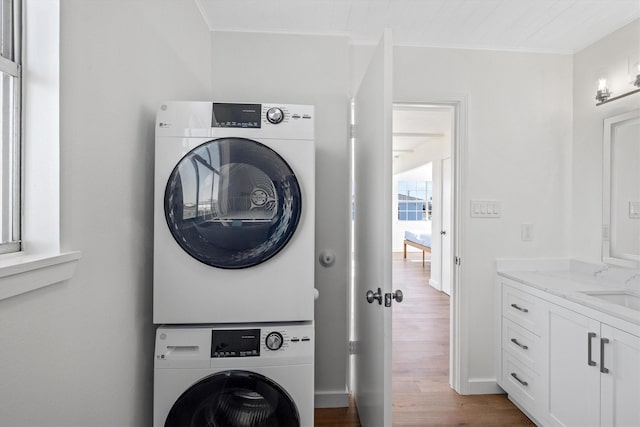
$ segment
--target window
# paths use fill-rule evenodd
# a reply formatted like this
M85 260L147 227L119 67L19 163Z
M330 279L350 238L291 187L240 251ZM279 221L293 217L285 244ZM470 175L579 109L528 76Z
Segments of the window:
M19 47L20 37L18 21L19 1L15 0L0 0L0 106L1 110L0 133L2 142L0 153L0 253L16 252L21 250L20 234L21 230L20 170L20 131L21 107L20 103L21 83L21 70L19 60L20 56Z
M402 221L422 221L431 220L432 200L432 181L398 181L398 219Z

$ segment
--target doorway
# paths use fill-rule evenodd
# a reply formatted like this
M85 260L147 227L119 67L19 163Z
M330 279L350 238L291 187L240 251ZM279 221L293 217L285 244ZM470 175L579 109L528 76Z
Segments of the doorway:
M398 104L393 105L393 193L394 201L392 255L393 289L402 289L405 295L405 302L393 306L392 326L393 330L392 357L393 422L408 423L419 411L422 422L430 416L446 416L446 409L436 408L439 401L455 399L455 393L451 388L454 383L449 371L456 368L451 362L450 339L452 281L454 277L453 249L454 229L453 185L454 181L452 164L457 125L456 105L447 104ZM427 405L428 411L420 410Z
M417 252L430 253L430 274L428 285L451 296L451 283L453 279L453 248L452 243L454 238L453 221L452 185L453 181L452 156L456 135L456 106L449 104L405 104L395 103L393 107L393 194L394 202L392 220L392 252Z

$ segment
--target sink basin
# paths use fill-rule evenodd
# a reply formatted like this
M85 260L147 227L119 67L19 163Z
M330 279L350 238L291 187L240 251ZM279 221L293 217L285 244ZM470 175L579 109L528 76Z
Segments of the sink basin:
M621 290L623 291L594 291L582 292L585 294L609 302L629 308L640 311L640 295L637 294L631 291Z

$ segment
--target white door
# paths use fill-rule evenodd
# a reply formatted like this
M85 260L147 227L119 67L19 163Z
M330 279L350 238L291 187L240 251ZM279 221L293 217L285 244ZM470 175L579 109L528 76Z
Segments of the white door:
M549 335L549 393L548 400L549 424L554 427L577 426L598 426L600 421L600 376L599 367L600 361L599 340L600 324L592 319L577 313L549 303L548 331Z
M354 187L355 197L354 244L355 279L354 300L354 330L356 342L354 364L354 395L362 427L391 426L391 307L385 307L385 294L391 304L391 274L392 172L392 51L390 30L385 30L383 37L376 49L355 98Z
M640 410L638 406L638 396L640 396L640 337L630 334L602 323L601 328L601 338L607 340L602 347L605 353L600 357L601 383L601 426L640 426Z
M451 292L452 262L451 242L452 240L451 215L451 208L452 196L451 191L452 187L451 164L451 158L442 159L442 198L442 206L441 210L442 214L441 225L441 290L449 296Z

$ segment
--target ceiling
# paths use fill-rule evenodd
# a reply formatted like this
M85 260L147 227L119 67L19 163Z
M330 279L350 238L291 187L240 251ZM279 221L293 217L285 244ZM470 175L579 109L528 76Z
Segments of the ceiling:
M450 108L443 107L395 104L393 110L392 120L393 138L393 153L395 158L413 154L431 142L440 141L450 138L451 134L452 120L452 113Z
M245 31L348 36L354 44L376 43L384 28L391 28L395 45L566 53L572 53L580 50L630 22L640 17L640 0L268 0L195 0L210 30L215 31Z

